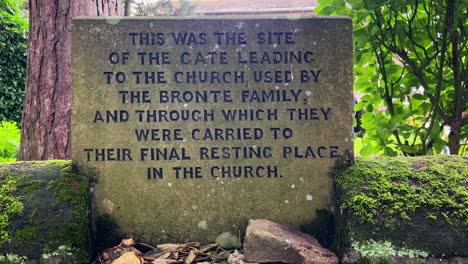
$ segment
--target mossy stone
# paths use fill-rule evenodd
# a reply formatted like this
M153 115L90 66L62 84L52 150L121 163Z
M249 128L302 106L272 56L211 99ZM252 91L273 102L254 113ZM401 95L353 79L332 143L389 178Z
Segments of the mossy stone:
M440 156L387 158L357 158L353 164L346 168L339 169L334 175L335 181L335 191L338 210L337 233L337 246L339 251L349 248L352 241L364 242L368 240L383 241L389 241L396 246L425 251L432 255L457 255L468 256L468 161L466 157Z
M71 161L36 161L32 162L26 162L4 163L0 164L0 184L4 186L6 177L15 180L16 185L12 196L18 198L24 208L21 212L13 215L8 219L8 224L5 230L8 235L9 241L0 241L0 252L11 253L33 259L37 259L44 253L54 252L59 246L66 246L75 249L75 255L78 263L86 263L89 259L91 251L91 241L89 219L89 197L88 182L84 176L78 174L72 167Z
M226 249L239 249L241 246L239 237L229 232L223 232L223 233L219 235L216 239L216 242L221 248Z

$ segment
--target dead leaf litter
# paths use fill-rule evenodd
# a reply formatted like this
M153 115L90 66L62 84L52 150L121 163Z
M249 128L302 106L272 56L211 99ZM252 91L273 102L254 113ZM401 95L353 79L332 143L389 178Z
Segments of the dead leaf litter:
M227 250L223 249L217 244L211 244L203 245L198 242L194 242L178 244L171 243L154 246L139 242L134 238L122 239L122 242L116 246L105 250L100 253L93 264L180 264L185 264L198 263L202 264L217 263L242 264L249 264L243 261L243 255L237 250Z

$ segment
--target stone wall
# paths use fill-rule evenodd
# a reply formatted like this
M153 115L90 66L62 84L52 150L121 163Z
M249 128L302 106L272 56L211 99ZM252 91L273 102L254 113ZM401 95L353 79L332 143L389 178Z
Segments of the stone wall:
M364 158L357 158L351 166L339 170L334 174L337 208L337 233L335 237L338 250L342 253L351 247L352 243L371 241L388 241L399 247L424 251L431 255L439 256L446 255L455 255L468 256L468 190L467 186L468 174L468 162L466 157L452 156L425 156L427 157L383 158L374 159Z

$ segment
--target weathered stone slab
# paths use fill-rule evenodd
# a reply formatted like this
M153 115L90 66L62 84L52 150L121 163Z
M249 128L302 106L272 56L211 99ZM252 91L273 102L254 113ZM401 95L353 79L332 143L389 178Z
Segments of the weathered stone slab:
M99 223L115 223L123 233L154 242L177 240L213 241L222 232L240 233L251 218L262 218L295 227L310 223L316 215L315 209L328 209L331 204L331 181L329 173L337 158L352 149L352 61L351 20L347 18L278 18L180 19L118 18L104 19L78 18L73 21L72 35L73 59L72 149L74 162L84 171L95 176L95 206Z

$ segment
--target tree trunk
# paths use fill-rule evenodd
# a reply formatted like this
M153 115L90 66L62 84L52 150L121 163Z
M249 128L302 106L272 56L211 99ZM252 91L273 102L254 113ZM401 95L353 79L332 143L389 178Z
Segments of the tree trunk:
M130 16L131 14L131 6L132 0L126 0L125 3L125 10L124 15L126 16Z
M450 152L451 155L458 155L461 145L460 143L461 139L461 121L450 125L451 130L448 136L448 145Z
M30 28L28 48L27 84L23 110L23 115L21 135L21 144L18 156L20 160L68 159L70 155L71 142L70 138L71 94L71 18L77 16L97 16L122 15L119 0L29 0Z

